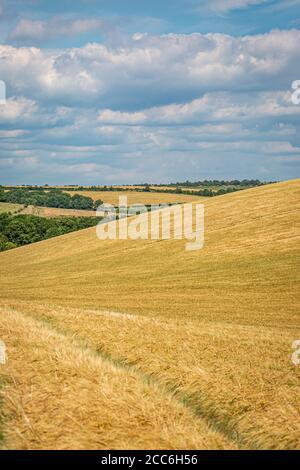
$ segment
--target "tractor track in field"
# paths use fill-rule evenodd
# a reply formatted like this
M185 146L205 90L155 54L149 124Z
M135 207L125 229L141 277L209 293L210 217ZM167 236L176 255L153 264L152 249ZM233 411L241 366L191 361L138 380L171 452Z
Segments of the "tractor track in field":
M148 374L135 364L132 364L123 357L117 358L113 357L101 348L94 348L83 338L78 337L72 330L56 326L54 318L45 318L39 319L33 314L13 309L14 312L19 314L24 317L28 317L35 321L36 323L47 327L48 330L56 333L64 337L68 343L71 339L74 346L84 350L95 356L100 358L116 368L127 371L136 376L141 381L150 386L157 386L163 393L168 395L187 409L195 418L203 421L209 429L219 434L227 441L231 448L244 449L250 449L249 443L244 440L243 436L229 425L223 421L212 411L201 405L201 398L198 393L193 395L188 394L178 390L177 386L168 385L163 382L152 374Z

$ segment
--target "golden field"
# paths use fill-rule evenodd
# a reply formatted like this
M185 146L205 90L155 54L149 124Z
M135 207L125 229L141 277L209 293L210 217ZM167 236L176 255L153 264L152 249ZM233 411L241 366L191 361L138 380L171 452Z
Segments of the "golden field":
M81 210L73 209L56 208L48 207L27 206L22 212L22 214L26 214L49 218L63 216L67 217L71 216L76 217L93 217L97 215L96 211Z
M59 448L278 449L300 449L300 367L291 362L292 342L300 338L299 237L300 179L198 201L205 201L205 246L201 251L186 252L184 240L116 240L98 241L94 227L0 254L0 338L7 346L8 362L0 368L2 389L1 396L2 447L22 449Z
M49 218L63 216L86 217L90 217L97 216L96 211L80 210L72 209L54 208L48 207L26 206L19 204L4 203L0 203L0 213L10 212L13 213L17 211L23 215L32 215Z
M23 205L19 204L7 203L0 202L0 214L3 213L9 212L13 213L17 211L22 209Z
M191 202L197 200L199 201L203 198L197 197L199 196L177 194L163 193L157 193L133 191L64 191L71 195L79 194L85 196L92 198L94 201L101 200L105 203L115 205L119 205L119 197L127 196L129 205L136 204L167 204L182 203Z

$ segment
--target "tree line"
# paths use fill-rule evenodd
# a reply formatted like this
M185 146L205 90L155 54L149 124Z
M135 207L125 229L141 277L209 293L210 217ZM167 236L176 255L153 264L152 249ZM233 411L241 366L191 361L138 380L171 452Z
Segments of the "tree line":
M34 190L26 188L20 188L18 189L11 189L7 191L0 189L0 202L18 203L18 204L38 206L82 210L96 210L98 206L104 202L100 200L94 202L92 198L77 194L73 195L68 194L58 189L52 189L48 191L37 189L39 190Z
M143 183L138 188L133 185L126 187L127 188L116 186L88 186L90 187L79 186L72 188L66 188L66 190L79 191L94 191L92 192L101 191L127 191L146 192L182 194L190 195L192 193L188 189L200 187L199 190L195 189L192 194L197 196L212 197L221 195L266 184L257 179L244 179L242 180L206 180L194 182L186 181L182 183L157 184ZM211 189L218 187L220 189Z
M3 251L37 242L61 235L71 232L83 229L97 225L102 218L96 217L64 217L46 218L30 215L14 215L10 213L0 214L0 252Z
M240 180L234 179L236 180L207 180L191 182L187 180L187 181L183 182L171 183L170 186L193 187L197 187L202 186L206 187L215 186L236 186L249 187L260 186L267 183L262 182L258 179L246 179Z

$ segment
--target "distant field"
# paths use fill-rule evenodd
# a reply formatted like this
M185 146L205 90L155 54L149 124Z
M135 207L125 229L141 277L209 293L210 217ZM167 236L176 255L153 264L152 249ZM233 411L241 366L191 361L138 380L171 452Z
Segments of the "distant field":
M11 212L15 212L19 210L24 206L20 204L5 203L1 202L0 203L0 213Z
M214 191L216 192L220 190L225 190L225 191L230 187L235 187L236 189L236 186L203 186L191 187L179 186L183 191L194 192L207 189L208 190ZM242 186L238 188L241 189L250 189Z
M97 215L96 211L79 210L58 208L43 207L27 206L22 212L22 214L26 214L35 215L42 217L47 217L47 218L51 217L66 216L89 217L92 217Z
M116 205L119 203L119 196L127 196L129 205L136 204L154 204L184 202L188 202L192 201L199 200L199 197L195 196L185 195L169 194L157 193L137 192L133 191L66 191L72 195L77 194L81 194L85 196L90 197L94 200L100 199L106 203Z
M29 206L25 207L23 205L19 204L4 203L0 203L0 213L9 212L13 213L22 209L24 209L18 213L23 214L34 215L47 218L51 217L66 216L89 217L92 217L97 215L96 211L79 210L58 208L42 207Z
M183 191L194 192L207 189L213 191L226 190L230 187L234 187L240 189L250 189L250 188L246 186L226 185L214 185L216 186L211 185L209 186L205 185L193 186L194 187L189 186L179 185L175 187L176 186L169 186L165 185L167 186L150 186L150 189L157 192L172 191L175 193L176 189L179 188L183 190ZM145 186L134 185L136 186L123 186L123 185L118 187L130 190L138 189L143 190Z
M217 191L221 189L228 189L229 186L198 186L194 187L180 186L179 184L178 188L182 189L184 191L193 192L201 190L208 189L213 191ZM175 193L176 188L175 187L165 186L163 187L152 187L150 188L157 191L161 190L164 191L169 190L173 190Z
M205 200L205 246L201 251L185 252L183 240L116 240L98 241L94 228L56 238L0 254L0 339L6 342L9 360L0 370L3 385L0 398L0 419L3 436L2 448L15 449L65 448L250 449L300 449L300 367L291 363L292 343L300 338L300 286L299 267L300 179L256 188Z

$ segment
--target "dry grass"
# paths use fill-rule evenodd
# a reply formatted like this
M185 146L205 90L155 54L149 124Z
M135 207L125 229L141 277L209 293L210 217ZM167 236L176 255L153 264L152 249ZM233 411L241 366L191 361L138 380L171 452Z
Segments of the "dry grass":
M49 322L52 327L84 342L95 351L99 351L111 360L120 364L133 366L141 373L151 377L164 388L169 388L176 396L226 438L242 448L268 448L287 449L300 448L300 399L300 373L291 362L291 345L295 337L295 333L281 328L267 328L250 326L215 324L210 323L198 325L193 321L173 321L125 315L104 311L82 311L74 309L59 308L47 305L28 305L15 303L14 308L20 308L32 317Z
M221 445L254 448L300 448L300 369L291 364L292 342L300 337L299 306L299 209L300 181L296 180L235 193L206 201L206 237L204 250L196 252L184 252L184 241L98 241L93 228L0 254L1 294L3 309L2 327L10 328L5 313L13 307L30 321L45 321L54 335L59 335L67 348L70 341L83 342L91 355L98 352L111 363L116 363L123 367L130 366L130 373L152 378L158 390L172 390L176 403L183 402L191 420L196 420L201 429L189 434L201 443L203 421L212 429L218 430L217 438L222 440L206 444L212 449ZM12 427L7 420L5 435L9 437ZM13 367L20 367L17 356ZM45 410L44 421L50 423ZM31 349L38 338L32 338ZM6 401L11 391L5 390ZM115 433L122 432L117 424ZM137 446L133 440L128 446ZM115 441L123 445L118 436ZM23 385L17 391L22 394Z
M118 311L168 317L194 318L198 321L219 321L279 326L288 323L297 327L299 318L299 221L299 180L240 192L207 200L206 205L205 249L194 252L184 252L185 241L119 240L98 241L94 228L73 233L1 254L0 274L3 278L0 288L1 297L37 301L42 301L77 307L105 308Z
M119 205L119 196L127 196L129 205L136 204L148 204L177 203L189 202L197 200L199 201L202 198L195 196L175 194L152 193L133 191L67 191L69 195L79 194L90 197L94 200L101 200L108 204Z
M210 429L204 421L195 417L186 407L156 385L149 383L140 376L129 369L119 367L70 337L60 334L41 322L36 321L12 310L2 309L0 319L1 335L9 350L9 360L2 373L6 375L6 385L4 389L4 406L1 413L5 434L3 447L11 449L137 449L146 448L171 449L224 448L231 444L222 436Z

